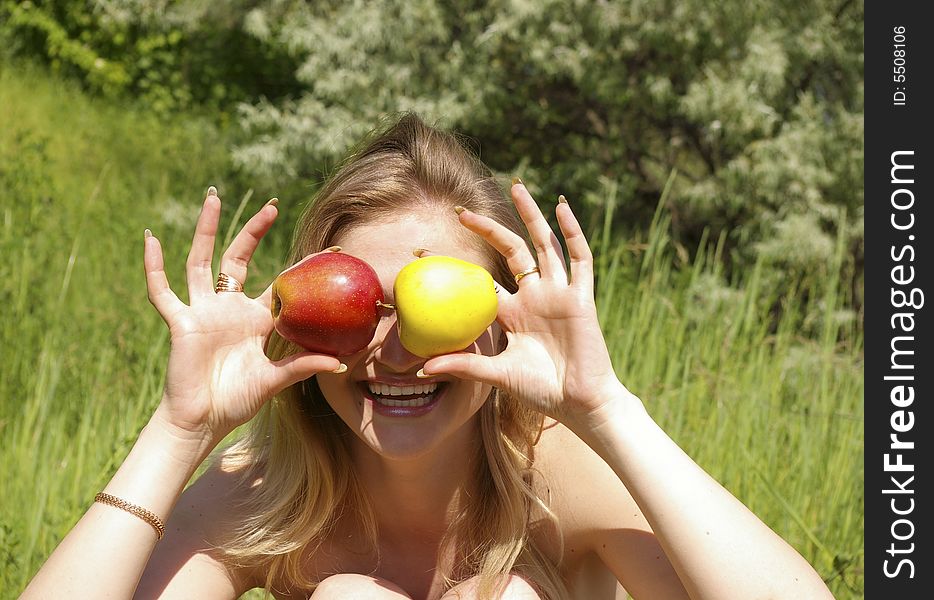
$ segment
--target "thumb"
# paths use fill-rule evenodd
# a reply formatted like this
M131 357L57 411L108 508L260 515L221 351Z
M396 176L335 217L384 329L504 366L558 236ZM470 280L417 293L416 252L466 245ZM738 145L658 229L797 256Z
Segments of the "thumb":
M344 372L347 368L340 360L332 356L305 352L291 355L276 361L272 362L267 382L268 388L272 395L279 393L282 389L306 379L321 372Z
M461 379L477 381L501 388L505 380L505 374L496 357L466 352L457 353L444 355L432 358L425 363L421 371L426 376L443 374L452 375Z

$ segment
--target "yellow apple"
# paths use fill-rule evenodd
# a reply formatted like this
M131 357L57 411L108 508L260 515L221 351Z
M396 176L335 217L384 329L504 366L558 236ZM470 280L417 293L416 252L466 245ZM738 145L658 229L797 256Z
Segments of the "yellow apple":
M394 283L394 299L401 343L411 353L424 358L457 351L466 348L480 336L496 318L498 303L493 277L483 267L452 257L432 255L417 259L400 270Z

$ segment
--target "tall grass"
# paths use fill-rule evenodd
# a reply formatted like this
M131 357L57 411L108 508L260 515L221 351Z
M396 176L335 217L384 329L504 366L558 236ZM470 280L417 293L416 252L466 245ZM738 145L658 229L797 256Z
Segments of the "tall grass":
M143 228L150 227L163 241L170 280L184 299L183 267L194 223L207 185L216 184L223 194L232 174L219 132L199 120L183 118L165 124L137 108L89 101L78 89L27 69L0 65L0 307L0 480L0 597L15 597L123 459L161 395L167 340L165 327L147 300L142 264ZM256 279L247 284L252 292L276 269L289 232L280 232L257 254ZM231 193L226 211L228 221L241 198Z
M26 70L0 69L0 101L4 121L0 130L0 303L2 307L0 362L0 597L15 597L115 470L159 399L167 350L165 328L147 302L141 264L142 229L149 226L163 240L170 280L182 290L184 258L205 185L223 185L232 177L220 133L194 119L158 122L137 109L89 102L79 91ZM858 321L846 312L840 292L849 282L839 280L842 247L823 278L775 285L776 266L758 263L755 269L726 276L722 270L722 240L707 240L692 258L669 239L664 197L654 220L643 234L624 239L597 224L590 238L595 249L599 313L620 378L647 403L651 413L684 449L813 563L840 599L862 596L862 336ZM278 268L297 201L282 197L283 220L260 249L248 291L262 289ZM233 189L227 198L225 232L237 205L257 208L269 195Z
M862 356L863 339L860 323L841 299L850 282L839 281L846 255L842 242L824 273L808 281L775 283L781 276L780 266L759 263L751 270L734 274L726 286L721 266L722 239L702 246L691 263L675 270L679 252L669 239L664 197L645 236L624 240L603 231L591 241L597 259L597 304L608 345L621 380L646 403L651 415L692 457L808 559L824 577L838 598L862 598L863 469Z

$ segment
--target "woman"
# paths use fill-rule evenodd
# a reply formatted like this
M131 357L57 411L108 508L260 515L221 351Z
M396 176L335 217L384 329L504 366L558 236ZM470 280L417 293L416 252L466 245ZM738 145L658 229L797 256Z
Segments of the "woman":
M569 204L561 196L555 210L570 260L566 266L560 243L524 185L516 180L509 191L521 222L504 200L488 169L448 135L408 115L366 144L329 180L298 224L289 264L320 251L345 252L365 260L377 271L389 304L396 273L420 254L448 254L486 267L498 282L499 310L497 321L467 351L424 360L401 346L394 312L387 310L368 348L339 359L300 351L275 335L269 309L271 290L252 300L239 291L255 249L278 215L273 200L249 220L221 258L221 280L215 285L210 267L221 203L212 187L205 200L187 262L188 306L179 300L166 281L159 241L146 232L145 265L150 299L169 326L172 341L162 402L114 478L32 581L23 597L235 598L252 587L266 587L276 598L614 598L620 584L636 598L831 598L828 589L807 562L684 454L651 419L640 401L616 378L596 316L591 252ZM192 486L181 492L199 465L230 432L250 420L249 432L224 452ZM423 409L386 410L393 394ZM161 542L161 519L170 516Z

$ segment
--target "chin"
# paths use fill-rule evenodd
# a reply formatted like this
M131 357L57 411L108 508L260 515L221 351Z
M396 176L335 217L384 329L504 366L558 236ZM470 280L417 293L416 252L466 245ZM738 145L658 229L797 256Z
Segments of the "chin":
M479 425L478 412L489 392L488 386L451 378L434 378L424 381L391 381L386 377L370 377L354 381L345 381L333 387L322 381L322 390L335 411L363 445L383 459L395 461L407 461L422 458L453 444L462 451L464 442L475 443L472 435Z
M366 431L360 436L363 442L370 450L384 459L391 461L398 461L402 462L416 460L432 454L443 442L439 439L430 439L423 435L413 431L399 431L394 428L384 428L373 426L372 429Z

